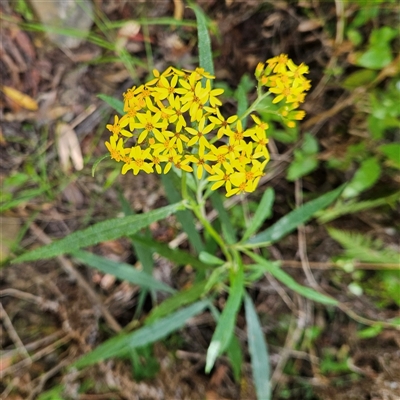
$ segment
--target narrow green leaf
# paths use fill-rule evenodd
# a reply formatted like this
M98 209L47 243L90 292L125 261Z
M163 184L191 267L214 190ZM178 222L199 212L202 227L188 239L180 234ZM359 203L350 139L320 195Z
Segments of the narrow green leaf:
M20 23L19 26L25 30L43 32L48 33L52 33L72 37L80 38L88 41L106 49L111 50L115 50L115 45L108 42L92 32L88 34L82 29L72 28L66 28L55 26L44 26L43 24L33 23Z
M250 224L247 228L243 236L242 241L248 240L262 225L267 218L271 217L272 213L272 208L274 201L275 193L273 189L269 186L264 193Z
M230 342L226 350L226 352L231 364L234 377L236 382L239 383L240 381L241 374L241 370L243 363L243 356L241 347L240 342L236 336L234 335L233 334Z
M253 259L257 263L264 268L264 270L272 275L290 289L296 292L305 297L317 302L328 305L337 305L338 301L335 299L320 293L313 289L308 287L303 286L297 283L291 276L281 269L279 262L273 262L265 260L264 258L252 252L246 251L245 253Z
M86 265L106 273L110 274L118 278L140 286L149 289L173 293L176 291L162 282L155 279L146 272L135 269L133 266L125 263L120 263L82 250L78 250L71 253L72 256Z
M202 295L204 291L207 281L203 281L194 285L188 289L180 291L180 292L162 302L161 304L153 309L150 314L146 320L146 325L150 324L174 311L180 307L190 304L199 299Z
M98 94L100 95L96 96L105 102L116 111L120 114L124 114L124 109L123 111L124 106L122 101L110 96L103 94Z
M95 175L95 172L97 168L97 167L100 163L102 161L105 159L110 158L110 154L105 154L105 155L98 157L94 162L92 168L92 177L96 176Z
M66 237L60 240L43 247L31 251L13 260L12 263L50 258L65 253L70 253L78 249L99 243L105 241L131 235L150 224L166 217L175 212L184 208L183 204L180 202L144 214L112 219L98 223L86 229L72 233Z
M290 165L287 171L287 181L294 181L304 176L309 174L315 170L318 166L318 160L316 155L307 155L303 153L298 153L296 150L294 154L295 155L295 159Z
M348 200L344 202L337 202L334 207L327 210L316 213L317 218L319 223L324 224L341 216L347 214L355 213L361 211L368 209L385 205L388 205L395 208L397 202L399 202L400 198L400 191L391 195L371 200L360 201L354 198Z
M39 196L44 193L48 190L51 190L51 186L44 185L38 188L28 189L22 191L16 196L12 200L3 202L0 205L0 212L3 212L7 210L18 206L19 204L27 202L35 197Z
M225 261L209 253L202 251L199 256L200 260L206 264L211 265L221 265L225 263Z
M379 151L383 153L388 159L389 163L388 162L389 165L394 167L395 168L400 169L400 143L388 143L390 144L385 144L378 147Z
M185 251L178 249L172 249L166 244L158 242L154 240L145 238L141 236L135 235L131 235L132 240L136 243L153 250L155 252L161 256L166 258L178 265L190 265L194 268L200 270L204 270L209 268L207 264L204 263L197 258L193 256Z
M188 239L193 246L197 253L199 253L204 250L204 245L200 235L195 226L195 218L192 212L188 210L184 210L176 213L177 218L181 224L183 229L188 235ZM161 175L161 180L164 186L166 193L168 199L170 203L174 203L180 201L181 197L175 187L171 176L172 174Z
M142 231L144 232L139 233L135 236L134 234L129 236L132 242L132 245L139 260L143 267L143 271L150 275L152 274L154 266L153 257L153 251L147 247L142 245L134 240L136 236L142 237L150 241L154 241L152 238L149 228L148 227ZM135 211L131 207L129 203L123 195L119 191L118 195L122 206L122 209L126 217L127 216L136 215Z
M221 194L217 192L213 192L213 193L210 197L212 204L214 208L218 213L218 217L221 223L223 232L228 244L232 244L236 243L236 231L226 210L223 202Z
M266 343L260 322L251 298L246 293L244 301L247 329L249 351L251 359L252 373L258 400L271 400L270 371L269 357Z
M259 247L277 241L294 230L301 224L306 222L318 211L326 207L334 201L340 194L343 190L344 184L336 189L321 196L316 199L311 201L291 212L264 231L250 239L245 244L246 247Z
M196 16L198 31L198 43L199 55L200 67L204 68L208 72L214 76L214 67L212 55L210 36L209 36L206 16L202 10L197 4L193 4L191 7L194 11Z
M209 373L213 366L218 356L222 354L228 346L233 335L237 314L241 304L244 287L244 269L243 264L240 263L237 270L232 276L228 299L224 309L218 321L217 326L207 352L206 367L206 373Z
M155 322L151 325L147 325L131 333L118 335L106 341L90 353L84 356L74 364L74 367L81 368L115 356L119 356L132 349L144 346L164 338L173 332L183 327L187 320L202 312L208 305L209 301L199 301L168 316Z
M230 342L226 350L227 355L230 361L236 382L240 382L241 372L242 367L243 363L243 356L242 352L241 345L237 337L233 334ZM211 313L216 321L219 321L220 313L213 304L210 304L210 309Z
M348 198L355 197L363 191L373 186L379 178L381 173L381 169L380 164L376 157L370 157L362 162L359 168L356 172L353 177L344 190L342 196L344 198Z
M235 96L238 102L237 107L237 115L242 116L246 111L248 107L248 93L254 89L255 84L250 78L247 73L242 76L238 86L235 92ZM247 128L247 116L246 118L241 119L243 128Z

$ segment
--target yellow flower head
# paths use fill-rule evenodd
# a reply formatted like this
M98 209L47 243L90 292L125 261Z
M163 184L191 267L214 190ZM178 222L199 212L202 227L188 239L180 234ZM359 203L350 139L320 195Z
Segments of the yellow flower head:
M167 173L173 168L190 173L194 171L198 180L208 179L212 191L224 186L227 196L255 190L269 160L267 132L269 128L269 124L257 115L251 114L251 126L245 130L244 118L234 114L226 117L221 113L223 89L212 89L212 81L215 77L202 68L197 68L193 71L168 67L164 72L154 70L152 79L142 85L128 89L124 94L124 113L121 117L115 116L113 124L107 124L106 128L111 134L105 145L113 160L124 163L121 173L125 174L131 170L134 175L142 171L146 173ZM304 117L305 113L296 109L304 100L305 94L310 88L310 83L303 75L308 73L308 67L304 64L297 65L284 53L257 65L255 73L259 86L258 95L265 89L274 95L273 103L280 103L280 108L276 113L281 116L285 124L291 127Z

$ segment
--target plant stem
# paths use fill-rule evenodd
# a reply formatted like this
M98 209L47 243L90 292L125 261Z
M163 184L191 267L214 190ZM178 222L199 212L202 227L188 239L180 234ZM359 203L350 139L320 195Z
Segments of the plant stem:
M256 110L259 103L267 97L271 93L267 92L262 94L257 89L258 96L257 98L238 119L242 120Z
M232 255L231 255L228 247L221 236L219 234L213 227L206 217L203 216L199 205L196 204L192 209L192 210L203 226L220 247L222 252L223 252L228 262L232 263Z

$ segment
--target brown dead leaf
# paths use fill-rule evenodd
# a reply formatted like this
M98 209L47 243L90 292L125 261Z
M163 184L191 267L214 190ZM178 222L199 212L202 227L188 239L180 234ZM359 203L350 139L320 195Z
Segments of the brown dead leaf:
M31 40L28 35L28 34L20 30L18 30L18 31L15 35L15 40L20 49L22 50L24 55L29 59L27 60L32 60L36 58L36 53Z
M315 19L311 19L307 20L301 21L297 28L298 31L301 32L307 32L315 30L321 27L322 25L322 21Z
M75 183L71 182L62 192L63 196L65 197L68 202L78 208L81 207L84 203L84 196L82 192Z
M69 161L71 159L73 165L76 170L83 170L83 159L80 144L77 137L75 131L71 128L69 124L63 123L59 123L56 129L57 143L57 148L60 161L61 167L64 172L68 171L70 166Z
M35 111L39 108L37 103L34 99L18 90L8 86L2 86L1 89L7 97L17 104L19 106L28 110Z
M139 34L141 26L137 22L133 21L127 21L119 30L118 32L118 36L115 43L115 48L117 52L123 50L126 46L128 41L135 37Z
M173 0L174 4L174 18L178 20L182 20L183 18L184 10L184 6L182 0Z

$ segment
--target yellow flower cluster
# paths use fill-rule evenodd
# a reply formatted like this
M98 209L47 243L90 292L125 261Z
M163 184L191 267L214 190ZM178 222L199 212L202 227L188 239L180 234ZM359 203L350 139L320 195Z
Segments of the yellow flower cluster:
M124 94L124 114L121 118L115 116L114 123L105 126L112 134L105 144L113 160L123 163L122 175L131 170L136 175L140 172L164 174L174 167L190 173L194 170L199 180L205 176L211 183L211 189L215 190L224 186L227 196L255 190L269 160L267 130L269 125L254 114L250 114L253 124L248 130L243 128L242 120L235 114L225 119L220 110L222 103L219 98L224 89L212 89L211 81L215 78L202 68L196 68L194 71L169 67L163 72L153 71L154 78L145 84L128 89ZM282 55L257 66L256 76L259 81L259 87L266 86L270 92L277 95L273 103L287 99L280 113L289 123L296 119L302 119L304 112L294 110L304 99L304 91L309 89L309 82L302 77L309 67L302 65L298 67Z
M306 92L311 88L310 81L303 76L309 72L309 68L303 63L298 66L285 54L281 54L272 58L263 63L259 63L256 69L255 75L260 85L267 87L270 92L277 95L272 102L277 103L286 100L278 112L289 127L295 127L295 120L301 120L305 117L305 112L301 110L296 110L300 104L304 102Z

